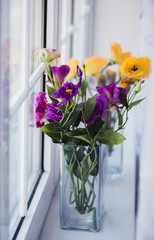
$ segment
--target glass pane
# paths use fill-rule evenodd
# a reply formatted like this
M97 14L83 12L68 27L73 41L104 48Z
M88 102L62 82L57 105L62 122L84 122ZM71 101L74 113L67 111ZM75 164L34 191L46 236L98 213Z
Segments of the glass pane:
M68 31L68 27L72 24L72 0L63 0L62 3L62 22L61 20L62 26L61 32L62 34L62 39L66 36Z
M9 149L9 154L10 152L9 161L9 204L10 224L10 232L14 226L19 222L21 207L20 209L21 204L20 200L21 195L20 197L21 190L20 192L21 184L20 186L21 180L21 160L23 157L23 134L24 128L23 124L24 120L24 104L23 104L18 111L10 120L10 133L9 140L10 138Z
M40 90L41 92L42 79L40 79L32 90L29 95L29 115L28 134L28 200L34 188L42 169L41 158L41 152L42 148L41 145L42 141L41 135L42 137L41 129L37 129L35 125L35 106L36 98L39 92Z
M43 31L43 27L42 8L42 0L31 0L30 3L30 63L29 61L30 67L30 75L34 71L40 62L41 56L40 48L41 49L42 47Z
M23 54L22 56L23 50L22 52L23 36L23 0L14 0L10 1L10 60L10 100L12 100L12 98L16 98L21 91L23 90L24 86L25 83L23 83L22 78L22 68L23 68L22 64Z
M71 37L69 37L65 43L61 45L61 52L60 50L61 54L61 57L60 58L61 64L65 64L70 60L71 56Z

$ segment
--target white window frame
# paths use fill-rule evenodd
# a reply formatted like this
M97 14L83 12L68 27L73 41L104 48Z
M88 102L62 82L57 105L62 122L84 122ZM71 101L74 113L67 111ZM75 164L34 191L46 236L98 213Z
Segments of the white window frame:
M4 203L8 201L9 192L8 191L8 178L6 177L8 174L8 170L9 148L9 120L8 122L9 114L9 103L7 102L5 103L6 105L4 106L4 102L6 100L4 97L4 91L7 90L3 88L3 83L4 79L3 74L3 69L2 67L3 61L2 57L6 57L0 54L0 119L1 117L0 126L0 239L7 240L8 238L8 215L9 217L8 207L4 205L6 204ZM5 41L8 39L9 35L9 18L5 13L8 11L9 7L9 0L1 0L0 3L0 48L1 48ZM3 135L5 129L5 142L3 139ZM8 73L8 79L9 77L9 71Z
M57 183L58 177L58 165L54 164L59 160L56 161L57 156L55 147L51 140L46 136L44 136L44 171L42 175L34 195L31 203L21 227L16 239L19 240L31 240L38 239L41 230L52 198ZM53 29L55 32L58 27L57 17L58 13L58 1L48 0L47 3L47 47L51 47L57 49L57 35L53 35L50 29ZM30 81L31 85L31 89L36 83L38 78L43 74L44 70L44 65L45 64L41 63L34 72L31 76L31 80ZM54 25L50 25L54 23Z

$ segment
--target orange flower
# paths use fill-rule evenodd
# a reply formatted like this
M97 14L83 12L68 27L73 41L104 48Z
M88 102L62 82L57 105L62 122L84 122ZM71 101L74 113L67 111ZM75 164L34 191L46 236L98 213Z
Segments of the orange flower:
M97 76L102 68L107 64L108 60L100 56L91 56L91 57L86 59L85 62L85 66L86 74L90 76Z
M71 79L76 76L77 66L78 65L80 65L80 62L77 60L73 58L72 58L65 64L68 65L70 67L70 71L68 75L67 74L67 79Z
M110 59L114 62L118 64L120 64L127 58L131 56L131 53L129 52L122 52L122 48L121 48L120 44L119 44L115 42L114 42L110 44Z
M142 78L148 78L151 72L151 60L147 57L142 57L138 58L134 57L129 57L123 62L121 66L121 70L125 76L131 79L132 79L133 82L138 81Z
M120 87L124 88L129 87L130 87L131 83L130 79L128 78L125 78L121 79L120 83Z

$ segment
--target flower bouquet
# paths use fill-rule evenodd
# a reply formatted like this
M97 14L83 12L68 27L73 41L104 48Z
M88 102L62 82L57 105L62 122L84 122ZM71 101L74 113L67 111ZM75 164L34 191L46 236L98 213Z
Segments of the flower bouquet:
M101 86L105 86L110 84L114 82L118 86L125 88L127 92L127 95L129 95L131 90L136 87L138 82L138 87L137 91L140 91L141 87L140 80L149 77L151 70L151 60L147 57L142 57L138 58L131 56L131 52L123 52L121 46L117 43L110 43L110 49L109 60L104 58L100 56L94 56L90 57L85 60L86 70L88 82L88 86L87 90L88 90L91 96L96 92L96 87L97 85ZM108 179L113 180L121 179L123 172L123 143L117 146L110 145L108 149ZM118 129L118 124L119 120L117 115L117 111L113 108L111 108L108 117L108 122L107 129L114 130ZM120 112L124 116L125 112L125 108L119 108ZM123 127L118 131L123 134ZM140 103L138 101L132 104ZM126 113L126 119L128 116Z
M42 49L42 55L46 70L47 80L46 85L49 99L48 103L45 92L40 92L36 100L36 107L35 111L36 117L36 127L41 127L42 131L51 138L54 143L61 144L60 194L61 198L60 203L61 227L65 229L80 229L94 231L98 231L100 227L100 222L104 215L104 206L102 200L104 196L104 185L106 176L107 158L107 145L111 146L121 144L126 138L118 131L123 129L128 119L128 114L131 109L144 99L134 101L135 96L139 93L144 82L143 78L148 76L150 72L150 61L147 57L143 58L135 58L119 51L115 42L111 48L111 57L104 67L97 61L90 66L86 62L81 66L77 60L71 59L67 64L59 66L52 66L51 63L54 59L60 57L60 53L55 50L47 49ZM99 82L102 82L104 71L111 65L116 64L117 60L122 59L122 64L118 66L120 70L120 79L107 85L103 84L96 86L96 90L92 96L88 96L88 87L87 74L89 69L94 72L94 65L97 69ZM118 119L118 128L114 130L109 128L110 122L110 114L113 110ZM126 87L130 88L129 92Z

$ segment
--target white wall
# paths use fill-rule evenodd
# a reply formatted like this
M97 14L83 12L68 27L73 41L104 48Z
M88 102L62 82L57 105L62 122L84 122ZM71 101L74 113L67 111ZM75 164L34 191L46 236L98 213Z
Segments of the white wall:
M104 57L108 58L109 50L109 43L114 41L120 43L124 51L129 51L135 54L137 49L137 45L139 30L139 16L140 4L140 0L94 0L95 13L94 18L94 31L93 38L94 36L93 55L100 55Z

